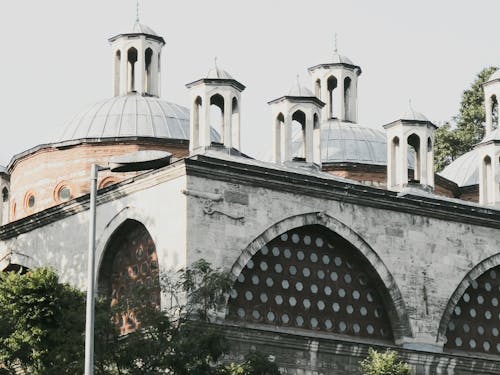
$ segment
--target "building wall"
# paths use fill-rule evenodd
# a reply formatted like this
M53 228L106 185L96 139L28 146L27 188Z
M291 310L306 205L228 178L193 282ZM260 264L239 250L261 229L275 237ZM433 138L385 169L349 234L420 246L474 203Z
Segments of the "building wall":
M188 191L195 192L188 197L189 212L188 227L188 264L200 258L205 258L217 266L232 270L236 277L254 253L274 237L294 227L310 224L320 224L341 235L359 248L366 248L366 255L388 287L388 291L393 298L399 296L400 300L396 302L400 319L396 343L400 347L428 352L443 352L443 340L442 319L450 309L450 300L459 286L475 267L497 253L500 246L500 230L492 228L454 222L452 216L446 220L308 196L239 183L216 181L202 177L189 176ZM449 374L453 374L451 367L446 367Z
M11 175L11 184L12 192L10 200L11 212L10 221L17 220L56 205L62 202L58 195L58 190L64 186L71 188L71 197L75 198L88 193L90 189L90 170L91 164L95 163L106 166L111 157L143 150L152 150L169 151L177 158L185 157L188 153L188 145L178 145L142 142L103 142L91 144L80 144L65 148L57 148L47 147L19 159L12 168ZM99 187L121 181L138 173L112 173L108 171L104 171L99 174ZM30 194L34 196L35 202L33 207L27 206Z
M96 270L99 270L106 247L114 232L128 219L136 220L143 224L151 235L156 246L160 270L164 272L184 267L186 263L185 251L186 245L186 198L181 192L185 187L185 178L174 167L172 171L163 174L160 181L154 173L141 181L141 187L125 185L120 192L119 186L107 188L107 192L99 195L97 211L96 240ZM29 268L44 267L51 267L55 269L63 282L67 282L82 289L86 289L88 238L88 211L85 207L86 203L73 201L62 205L58 211L52 213L55 221L16 236L0 239L0 268L3 269L6 262L23 265ZM77 213L66 216L64 211L74 210ZM31 223L36 225L37 215L31 218ZM19 222L10 224L14 228Z

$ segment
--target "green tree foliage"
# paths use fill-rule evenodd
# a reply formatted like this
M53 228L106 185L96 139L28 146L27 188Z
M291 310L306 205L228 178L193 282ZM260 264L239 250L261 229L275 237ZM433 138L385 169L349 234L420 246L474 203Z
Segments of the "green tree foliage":
M442 126L436 131L435 140L435 159L436 171L440 171L458 157L472 149L474 145L480 142L484 135L485 110L484 107L484 96L482 86L496 69L495 67L489 67L482 70L476 77L470 88L463 92L462 97L459 114L453 119L456 126L452 128L449 124Z
M84 338L82 334L85 325L84 318L84 294L66 284L60 284L57 275L52 271L45 269L39 269L23 275L15 273L0 273L0 361L10 373L17 367L29 374L74 374L83 372L81 349L84 345Z
M229 351L229 345L220 327L210 324L215 316L223 310L227 294L233 284L228 274L212 268L207 262L202 260L175 274L161 277L162 289L170 298L167 308L161 311L149 300L148 285L141 286L128 298L111 307L108 300L102 299L96 302L95 337L95 375L120 375L161 374L194 375L279 375L277 366L260 353L250 353L243 363L227 366L221 361ZM59 284L56 273L47 269L38 269L23 275L15 273L0 273L0 363L4 363L6 374L13 373L15 368L22 368L27 373L35 375L56 374L75 374L83 372L84 342L85 297L83 293L65 284ZM134 310L141 324L141 328L126 335L120 335L115 318Z
M361 369L364 375L411 375L411 369L409 365L399 360L397 353L394 351L387 350L386 352L382 353L379 352L370 348L368 357L361 362Z

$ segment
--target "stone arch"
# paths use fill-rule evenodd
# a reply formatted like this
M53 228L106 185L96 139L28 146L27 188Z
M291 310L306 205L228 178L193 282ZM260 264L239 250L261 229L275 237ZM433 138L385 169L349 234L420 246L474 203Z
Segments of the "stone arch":
M500 266L500 253L491 256L483 260L471 269L458 285L449 299L440 321L436 342L444 343L449 322L450 322L454 309L468 288L473 285L473 281L483 275L488 271L496 267Z
M328 77L327 82L327 90L328 94L327 103L327 108L328 118L333 118L335 114L334 107L334 90L337 88L338 84L337 78L332 75Z
M407 311L403 297L393 277L388 269L376 252L369 246L363 238L349 227L337 219L324 212L313 212L289 217L276 223L267 229L251 242L242 252L231 268L231 276L235 282L247 264L256 253L275 238L281 234L289 231L293 229L305 226L318 225L327 229L342 238L352 246L358 250L360 254L375 271L380 279L386 292L386 300L384 301L387 309L395 342L399 341L405 337L413 337Z
M422 156L420 152L420 148L421 138L415 133L411 133L407 138L407 146L408 154L410 154L413 148L415 155L415 160L414 173L413 180L418 183L421 178L421 158ZM403 155L403 157L409 158L409 155Z
M115 51L114 66L114 71L115 77L114 88L115 96L118 96L120 93L121 72L121 50L119 49Z
M111 306L120 303L126 303L126 311L115 318L122 334L126 334L140 328L140 309L128 307L129 301L137 299L137 290L141 290L141 299L158 308L161 306L161 294L158 255L154 241L145 225L137 220L127 219L114 231L107 242L106 248L103 254L98 274L98 289L100 294L110 298Z

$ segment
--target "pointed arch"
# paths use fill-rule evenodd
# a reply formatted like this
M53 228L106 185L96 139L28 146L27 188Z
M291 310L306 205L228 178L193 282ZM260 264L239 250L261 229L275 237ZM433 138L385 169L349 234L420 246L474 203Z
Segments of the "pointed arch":
M500 299L497 294L500 287L500 254L496 254L483 260L469 271L459 284L449 299L441 319L438 330L437 342L444 343L445 350L458 350L496 354L500 354L500 327L494 322L498 320L500 312Z
M223 96L217 93L211 96L209 101L210 107L210 126L216 130L223 138L225 133L224 132L225 127L224 118L225 102Z
M407 140L408 148L408 153L413 151L415 155L415 162L413 180L419 184L421 177L421 158L422 156L420 152L420 138L417 134L413 133L408 136ZM407 158L410 159L410 155L408 155Z
M482 174L481 172L482 179L482 183L480 187L481 188L482 202L484 204L488 204L493 198L494 193L491 188L493 179L494 179L492 160L490 156L486 155L483 159L482 164Z
M395 342L405 337L413 337L407 311L402 295L393 277L383 262L378 255L364 240L364 239L350 228L335 218L323 212L313 212L311 213L303 214L290 217L276 223L267 229L250 243L242 252L237 260L234 264L231 270L232 277L236 281L254 255L261 251L265 246L282 234L294 229L309 226L320 226L344 241L350 246L358 252L362 259L368 263L380 280L383 291L382 296L390 322Z
M193 142L192 149L195 149L199 147L200 143L200 118L202 107L203 102L202 101L202 97L198 96L194 99L193 106L193 115L192 113L193 119L193 133L191 137L191 142Z
M145 51L145 92L150 95L152 95L153 94L152 89L152 67L153 55L153 51L149 46Z
M116 97L120 94L121 74L121 50L117 50L115 53L114 70L114 91Z
M9 196L9 192L7 188L8 187L4 187L2 190L2 202L8 202Z
M130 298L140 285L146 285L145 292L149 294L147 300L156 306L160 308L161 293L160 286L158 257L155 244L149 232L141 222L131 219L127 219L115 230L109 239L103 254L98 275L98 289L100 294L110 298L112 305ZM141 326L136 311L129 311L120 318L119 328L122 334L130 333Z
M292 114L292 135L294 139L296 134L300 134L300 141L301 147L296 148L301 154L292 155L295 157L301 158L305 158L306 152L306 114L302 110L298 109Z
M391 170L390 176L391 176L390 186L394 186L398 185L399 178L398 177L398 173L401 161L399 160L400 148L400 141L399 137L396 136L392 138L391 145L391 162L390 166Z
M347 122L352 120L351 111L351 101L352 93L351 82L351 78L347 76L344 80L344 94L343 92L344 98L344 118Z
M498 115L499 117L498 110L498 101L496 95L492 95L490 98L491 112L492 130L497 129L498 127Z
M321 100L321 80L318 78L315 82L315 96L319 99Z
M275 118L274 139L274 162L279 163L284 159L282 154L284 150L285 137L284 136L285 132L284 127L285 119L283 113L279 112Z
M334 107L334 90L337 88L338 84L336 77L332 75L327 80L327 89L328 93L327 104L327 109L328 117L330 118L334 118L334 112L335 114Z
M128 90L129 92L133 92L137 90L138 84L137 79L139 75L137 74L136 69L136 64L138 60L138 52L136 48L132 47L128 49L127 53L128 73L127 77L128 85Z

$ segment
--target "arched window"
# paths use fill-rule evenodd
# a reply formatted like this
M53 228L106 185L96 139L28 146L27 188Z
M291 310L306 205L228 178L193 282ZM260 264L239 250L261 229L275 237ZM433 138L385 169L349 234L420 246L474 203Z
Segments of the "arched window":
M455 307L447 327L446 336L445 350L461 350L471 352L480 352L500 355L500 327L497 322L500 316L500 297L498 293L500 289L500 265L487 271L476 279L471 281L469 287L467 288Z
M318 78L315 82L315 96L320 99L321 99L321 80L319 79Z
M321 161L321 128L319 120L319 116L316 112L313 116L313 142L314 146L313 155L314 162L320 163Z
M138 57L138 53L136 49L132 47L128 50L127 54L128 68L128 89L130 92L135 91L138 85L137 84L137 76L135 68Z
M411 134L408 138L407 142L409 147L408 148L408 153L414 153L415 157L415 164L413 173L413 181L417 183L419 183L421 178L420 173L421 166L420 143L420 138L415 134ZM407 157L410 158L410 156Z
M390 185L395 187L398 183L398 166L399 166L401 162L398 158L399 158L400 150L400 141L398 137L394 137L392 140L391 145L391 178Z
M239 140L240 134L239 136L240 128L240 112L239 108L238 99L235 97L233 97L231 107L231 113L232 133L233 131L232 138L232 143L233 147L239 147Z
M498 128L498 102L495 94L491 98L491 110L492 126L493 131L494 129Z
M337 85L337 80L334 76L330 76L327 81L328 99L327 103L328 109L329 118L333 118L334 116L334 92L332 92L336 89Z
M275 121L275 148L274 161L280 163L283 159L282 152L284 149L284 121L285 121L283 113L279 113L276 118Z
M347 121L351 121L351 78L347 77L344 80L344 119Z
M485 156L483 160L483 181L482 188L483 200L482 198L483 203L490 203L493 197L493 193L491 190L491 183L494 176L493 175L492 161L490 156Z
M9 197L9 192L7 188L8 187L4 187L2 190L2 202L4 202L4 203L8 201Z
M248 262L238 277L230 294L228 314L228 320L320 331L344 335L382 340L392 342L393 335L388 312L385 306L386 291L379 276L359 251L343 238L321 226L311 225L290 230L276 237L260 249Z
M303 159L305 158L305 146L306 148L305 135L306 117L305 113L300 110L298 110L293 113L292 118L292 139L299 139L300 146L296 148L297 152L295 155L293 155L294 158Z
M211 127L215 130L224 138L224 98L219 94L214 94L210 99L210 123Z
M193 104L193 125L194 123L193 130L192 141L193 143L192 148L195 149L199 147L200 141L199 143L200 123L200 115L201 111L202 101L201 97L197 96Z
M153 306L160 307L160 291L158 258L154 242L144 225L134 220L126 220L113 234L106 247L99 274L98 285L100 294L110 297L112 305L122 302L126 303L137 291L139 287L148 294L147 298L141 298L149 301ZM129 310L116 320L122 334L132 332L140 327L140 311Z
M152 63L153 51L151 48L147 48L145 52L145 77L145 92L151 95L152 94Z
M115 92L115 96L119 95L120 93L120 89L121 77L120 73L121 67L121 51L117 50L115 54L115 67L114 65L115 83L114 88Z

